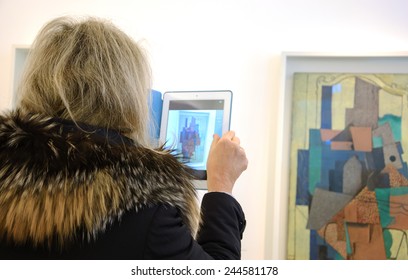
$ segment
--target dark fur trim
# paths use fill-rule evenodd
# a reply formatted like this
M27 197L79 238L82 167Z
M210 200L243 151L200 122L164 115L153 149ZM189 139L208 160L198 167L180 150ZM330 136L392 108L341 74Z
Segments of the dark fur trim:
M113 131L83 126L79 129L76 125L70 122L37 115L24 115L15 111L0 117L0 238L7 238L17 243L32 242L37 245L44 244L56 237L62 247L68 243L79 229L84 230L88 238L95 238L107 225L120 218L124 211L161 203L173 205L179 209L186 224L191 230L193 236L197 232L199 219L199 210L195 191L185 167L166 151L155 151L136 145L129 139Z

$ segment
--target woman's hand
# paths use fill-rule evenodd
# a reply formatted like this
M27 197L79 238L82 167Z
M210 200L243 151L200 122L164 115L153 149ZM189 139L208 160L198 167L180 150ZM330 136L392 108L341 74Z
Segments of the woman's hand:
M207 183L209 192L226 192L231 194L235 182L244 170L246 170L248 165L248 160L244 150L240 145L240 139L236 137L234 131L227 131L221 138L216 134L214 135L207 162Z

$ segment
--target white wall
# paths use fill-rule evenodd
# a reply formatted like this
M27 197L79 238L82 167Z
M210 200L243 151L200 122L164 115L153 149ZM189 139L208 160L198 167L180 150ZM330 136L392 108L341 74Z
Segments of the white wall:
M13 45L29 45L42 25L53 17L67 14L88 15L108 18L137 40L141 40L149 52L154 76L154 89L161 91L177 90L229 89L234 92L232 119L232 129L236 130L247 153L250 162L249 168L240 179L235 188L235 195L242 205L246 213L248 224L243 243L243 259L282 258L277 249L283 241L271 239L272 233L279 229L272 219L272 189L286 187L273 185L274 156L275 152L277 118L281 63L280 54L284 51L365 52L387 52L408 50L408 2L400 0L242 0L209 0L205 1L181 0L38 0L34 1L14 0L0 0L0 109L10 108L12 100Z

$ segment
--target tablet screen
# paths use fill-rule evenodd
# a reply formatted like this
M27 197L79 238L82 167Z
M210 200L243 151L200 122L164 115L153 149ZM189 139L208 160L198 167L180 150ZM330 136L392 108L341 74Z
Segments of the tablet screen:
M186 94L185 95L175 94L166 97L166 92L164 98L164 121L161 126L167 126L162 131L161 139L164 140L165 147L172 150L179 160L193 169L193 175L199 180L206 180L206 164L214 133L215 134L221 135L229 129L229 119L231 98L227 98L223 95L215 96L210 93L208 97L203 93L193 96Z

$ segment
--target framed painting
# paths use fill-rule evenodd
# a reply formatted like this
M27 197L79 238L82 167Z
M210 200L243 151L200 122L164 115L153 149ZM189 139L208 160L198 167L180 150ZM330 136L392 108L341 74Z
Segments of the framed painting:
M274 210L274 218L279 217L281 227L274 233L286 244L277 251L277 259L408 259L408 58L404 55L369 56L293 55L285 55L283 91L280 132L283 138L276 144L281 147L276 159L281 165L276 164L274 202L283 201Z
M290 201L294 208L292 212L294 234L290 241L289 249L294 247L294 258L327 259L407 259L408 207L408 172L407 168L408 156L408 74L365 74L343 73L295 73L292 100L292 120L290 150Z

